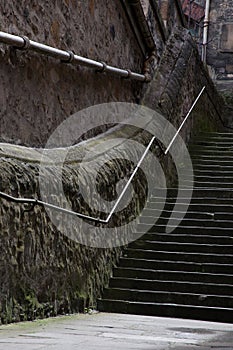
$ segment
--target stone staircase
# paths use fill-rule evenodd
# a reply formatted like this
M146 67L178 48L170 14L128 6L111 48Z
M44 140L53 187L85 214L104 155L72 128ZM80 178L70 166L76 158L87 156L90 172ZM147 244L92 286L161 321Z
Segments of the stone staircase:
M98 300L98 311L197 319L224 322L233 322L233 134L227 133L202 133L190 147L190 152L193 162L195 181L195 186L191 203L188 211L180 225L171 233L167 234L165 228L168 219L172 211L176 198L168 198L161 217L154 227L147 232L142 238L132 243L128 246L114 271L108 287L104 291L102 299ZM138 229L140 233L140 225L147 225L156 215L156 201L159 199L153 196L147 204L146 214L141 219Z

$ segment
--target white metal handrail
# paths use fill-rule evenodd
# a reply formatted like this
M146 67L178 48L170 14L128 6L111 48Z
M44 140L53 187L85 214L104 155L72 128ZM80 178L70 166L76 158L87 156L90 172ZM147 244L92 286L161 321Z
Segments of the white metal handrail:
M125 78L136 80L143 82L148 82L149 80L146 75L133 72L129 69L123 69L108 65L104 62L100 62L87 58L77 55L71 51L67 51L59 49L31 40L25 36L18 36L14 35L4 32L0 31L0 42L6 44L13 46L18 49L23 50L31 50L36 52L42 54L56 58L60 60L65 63L76 64L88 67L94 69L98 72L102 72L111 73L119 76Z
M175 140L180 132L185 123L189 117L191 113L198 101L201 96L206 88L206 86L204 86L201 90L199 94L192 105L186 116L178 129L176 133L169 144L166 150L165 151L165 156L168 153Z

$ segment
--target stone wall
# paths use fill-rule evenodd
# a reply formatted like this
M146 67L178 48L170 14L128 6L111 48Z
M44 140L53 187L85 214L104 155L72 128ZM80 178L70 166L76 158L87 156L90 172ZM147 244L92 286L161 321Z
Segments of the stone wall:
M233 0L212 0L211 3L209 32L207 56L207 63L212 67L213 67L216 79L233 79L233 58L232 54L233 50L233 18L232 20Z
M45 317L74 312L83 312L87 309L95 307L96 298L100 297L103 288L107 283L113 267L122 252L122 247L102 248L98 241L107 225L89 221L90 232L84 229L84 222L77 225L72 216L52 210L59 225L54 224L44 207L16 204L1 198L0 213L1 254L0 263L1 289L0 294L0 321L4 323L26 320L32 320L39 317ZM109 138L120 137L124 139L128 138L137 140L133 148L127 148L123 143L108 150L113 153L114 160L105 163L96 182L104 199L111 199L116 191L115 186L124 177L129 175L135 165L129 162L126 167L124 155L133 160L141 154L140 143L147 145L150 134L145 133L126 126L103 135L67 149L67 156L62 168L63 186L65 195L72 210L96 217L102 214L91 210L80 195L80 183L86 183L91 174L93 165L91 161L82 163L83 153L94 144L104 142ZM41 150L6 144L1 144L0 172L1 176L0 190L16 197L40 198L39 179L39 172L41 165ZM130 233L130 225L124 225L124 221L128 222L128 218L137 217L138 213L145 204L147 193L147 185L145 177L139 172L133 182L135 194L128 206L114 215L107 227L111 228L120 227L120 232L118 245L122 245ZM60 153L62 149L49 149L43 175L45 190L49 191L51 185L54 189L54 194L45 200L62 207L66 207L60 193L56 193L56 186L59 179L58 165L48 160L54 160ZM81 244L85 239L87 235L91 237L92 247ZM108 234L102 240L106 246L111 239ZM151 165L150 160L146 160L145 164L148 174ZM44 174L53 174L51 183Z
M232 118L233 108L233 90L232 86L233 80L233 22L232 16L233 6L233 0L221 0L223 1L211 0L210 21L207 51L207 63L218 90L222 95L227 106L224 113L225 122L232 130L233 126Z
M186 143L194 133L203 130L216 130L222 127L220 118L222 101L216 92L206 70L202 65L195 45L185 29L175 30L176 24L169 39L161 54L160 61L151 83L144 85L102 75L80 67L73 67L38 55L15 51L1 44L1 92L1 138L16 143L42 146L56 126L76 111L97 103L115 101L138 102L141 96L141 104L159 111L178 128L201 88L206 85L208 94L216 104L213 105L205 94L181 133ZM43 207L30 208L1 199L0 214L1 255L0 268L1 283L0 300L1 322L5 323L78 311L94 306L109 278L113 267L122 252L121 248L106 249L86 247L71 238L75 236L72 230L70 238L54 225ZM66 49L72 49L79 54L137 71L142 71L143 58L134 35L119 2L99 1L67 1L56 1L52 11L50 2L1 2L1 30L17 34L24 34L35 40ZM0 190L16 197L40 198L38 179L41 150L1 143L0 148ZM90 142L102 142L110 133L106 133L93 140L86 141L74 147L75 158L70 163L67 157L62 174L63 184L68 201L73 210L89 213L89 208L79 195L78 178L85 185L92 171L91 167L84 169L81 165L82 155ZM132 164L126 163L118 159L105 165L98 177L100 192L111 197L116 193L116 183L132 169ZM137 195L121 218L115 217L112 225L119 225L127 218L138 214L139 209L145 204L147 190L145 178L141 172L134 184ZM154 153L161 162L169 184L174 180L171 160L163 156L161 148L154 148ZM137 139L138 143L148 144L150 133L140 132L135 137L133 128L126 128L118 134L124 138ZM58 213L58 220L69 228L72 221ZM57 182L57 166L46 169L53 175L55 189ZM140 153L138 147L132 147L129 154L132 159ZM124 154L124 144L114 149L115 155ZM59 196L54 196L55 203L63 205ZM79 121L80 131L85 125L85 118ZM76 227L78 234L82 233L82 225ZM147 162L147 174L150 168Z
M197 47L187 29L177 29L171 36L167 44L158 69L155 73L154 78L151 84L145 88L143 103L147 106L154 109L160 110L162 114L178 128L185 115L187 114L192 104L203 87L206 86L206 90L196 106L182 132L184 138L187 143L192 135L201 131L214 130L222 129L224 127L223 112L223 107L224 103L222 97L218 94L206 68L202 64Z
M141 96L142 88L142 83L118 78L113 76L97 73L83 67L62 63L58 60L40 55L36 53L20 51L0 43L1 82L0 91L0 101L1 105L0 116L1 140L3 141L31 146L43 146L52 132L61 122L72 114L89 106L105 102L117 101L138 102ZM25 1L19 2L15 0L10 2L2 1L0 5L0 30L8 33L27 36L33 40L59 48L72 51L82 56L105 62L111 65L132 70L141 73L145 68L144 62L146 58L141 51L136 36L120 0L116 1L90 0L75 1L69 0L64 1L58 0L52 3L45 1L39 3L35 1ZM174 27L183 23L178 0L169 2L168 11L166 17L167 29L163 24L156 1L152 0L147 6L147 19L156 47L156 54L159 59L164 49L167 37Z
M122 251L120 247L111 249L89 248L64 235L51 221L44 208L37 206L28 212L24 212L25 207L2 199L0 208L1 256L1 282L0 305L1 320L3 323L80 311L93 306L107 282L112 270ZM181 132L186 143L195 132L210 130L219 130L222 126L219 116L222 100L218 96L205 68L201 64L195 44L186 30L179 30L172 34L152 82L145 89L142 104L153 109L157 109L178 128L191 104L203 85L207 86L207 91L215 101L214 107L205 93L189 121ZM7 144L1 144L0 172L1 176L0 190L16 197L40 198L38 178L41 149L36 150ZM81 168L82 154L92 139L72 148L72 163L67 156L63 171L63 184L70 206L75 210L90 213L88 208L79 196L78 179L85 184L93 168ZM119 155L125 152L124 144L115 149L116 160L104 166L98 179L101 193L112 196L116 183L129 171L130 166L121 161ZM139 208L145 204L147 193L146 180L140 175L135 181L136 197L123 213L124 220L133 215L137 216ZM155 148L154 151L160 161L169 185L174 179L172 160L161 155L161 149ZM123 139L136 138L139 143L148 144L150 134L142 132L134 134L134 129L125 127L119 134ZM69 227L71 219L58 213L60 222ZM47 171L53 174L54 189L57 182L57 169L48 167ZM130 148L130 160L139 154L138 146ZM109 132L97 138L95 142L101 142L109 136ZM123 219L116 216L112 224L117 226ZM62 206L62 200L55 196L54 202ZM82 234L82 225L75 228ZM121 235L128 234L123 227ZM150 162L146 173L150 173ZM75 232L71 232L71 237L75 237ZM116 133L113 128L112 135Z
M142 84L95 72L80 66L72 66L68 64L63 64L58 60L30 52L28 53L13 49L0 43L0 63L2 68L0 74L0 102L1 106L0 113L1 140L33 146L43 145L51 133L61 122L72 114L86 107L103 102L118 101L134 102L138 101ZM144 59L120 1L100 0L89 0L75 1L71 0L41 1L20 1L14 0L10 2L5 0L0 2L0 30L13 34L28 36L30 39L62 49L72 50L79 55L105 62L111 65L142 73Z
M160 9L161 15L168 33L169 36L172 32L174 27L179 26L184 26L187 24L186 23L182 9L180 0L161 0L157 3Z

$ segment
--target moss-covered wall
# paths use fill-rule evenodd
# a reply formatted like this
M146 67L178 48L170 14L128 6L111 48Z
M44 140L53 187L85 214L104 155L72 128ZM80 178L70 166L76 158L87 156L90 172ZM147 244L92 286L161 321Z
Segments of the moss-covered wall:
M110 249L91 247L80 244L80 235L89 234L80 223L79 227L73 223L70 215L54 211L61 227L55 226L43 207L18 204L1 199L0 212L0 231L1 239L0 278L1 282L0 299L0 315L2 323L34 319L38 317L44 317L73 312L84 312L85 308L95 307L96 297L100 297L103 288L107 283L113 267L122 252L122 247L114 247ZM39 173L42 150L6 144L1 144L0 157L0 190L16 197L40 198L39 181ZM103 196L111 198L114 192L116 183L132 170L130 164L125 164L124 154L133 159L141 154L140 143L147 145L150 135L148 133L135 131L128 126L108 134L108 138L117 137L134 139L138 141L133 148L126 148L124 142L117 147L112 149L114 161L107 162L103 167L97 182ZM82 164L82 154L92 142L101 144L106 137L98 137L95 141L90 140L69 149L62 171L64 191L70 205L73 210L94 216L98 216L98 212L90 211L81 198L79 184L87 182L92 170L92 164ZM147 182L140 170L133 182L136 195L125 209L114 215L107 227L114 227L121 225L123 220L137 215L141 208L145 204L147 192ZM57 165L48 161L45 165L45 172L52 172L52 184L44 177L45 187L56 186L59 175ZM93 227L92 238L92 243L98 245L98 233L102 225L90 223ZM122 226L119 241L123 242L124 235L129 235L129 225ZM53 203L65 207L56 192L53 196ZM52 160L60 153L59 149L50 149L49 154ZM149 160L144 164L150 172ZM106 235L104 243L110 238ZM51 203L51 197L46 200ZM68 234L64 229L70 229ZM103 224L103 231L107 225Z

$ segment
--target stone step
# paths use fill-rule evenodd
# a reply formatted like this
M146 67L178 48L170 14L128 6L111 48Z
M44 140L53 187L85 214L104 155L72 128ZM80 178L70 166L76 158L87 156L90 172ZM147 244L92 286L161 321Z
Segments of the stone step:
M210 169L207 168L209 167L203 168L205 167L198 169L197 168L193 169L193 175L196 176L212 177L213 175L221 177L227 177L225 176L232 177L233 175L233 167L232 170L227 170L227 169L223 167L215 168L214 171ZM185 169L181 171L181 175L182 175L184 179L189 179L190 175L190 170L188 170L186 171ZM215 165L214 165L215 167L217 166Z
M203 150L190 150L189 153L190 157L196 159L200 156L204 157L204 156L208 157L207 156L211 158L215 156L220 157L222 156L222 160L226 159L226 160L233 156L233 150L221 150L216 148L216 151L215 149L211 149L203 148ZM184 166L185 168L185 164L184 162ZM221 164L218 165L221 166Z
M224 175L218 176L220 175L213 175L209 176L196 174L194 172L193 176L188 176L182 181L192 181L193 179L194 184L203 182L204 183L219 183L223 182L225 183L229 183L233 184L233 173L232 176Z
M214 188L208 187L192 188L191 186L189 190L189 188L183 187L184 188L179 188L180 194L181 192L181 197L188 198L190 197L190 195L194 198L209 198L213 197L218 198L233 198L233 188L226 188L222 187L220 188L212 187ZM177 188L170 188L166 189L165 188L161 189L155 189L153 192L153 196L156 197L164 198L167 189L167 197L169 197L173 198L177 196L178 192ZM192 190L192 192L189 191Z
M215 212L213 207L212 209L212 213L210 210L205 212L206 211L199 210L201 211L189 211L191 210L185 211L173 211L172 209L168 210L165 209L161 211L157 209L151 209L147 208L149 209L144 209L143 214L143 218L149 219L148 220L148 222L154 222L160 218L168 219L171 215L172 213L176 214L177 219L178 218L182 215L184 218L201 219L205 219L210 221L217 220L224 220L229 221L233 220L233 211L231 212ZM140 222L143 222L142 218L141 216L140 218ZM220 209L222 209L221 206ZM198 210L198 208L195 209Z
M195 262L177 261L155 260L138 259L122 257L119 262L119 266L124 267L132 268L149 269L163 270L178 271L202 272L210 273L215 274L215 273L226 274L233 274L233 264L221 264L203 263Z
M197 218L183 218L183 219L180 224L180 217L176 217L172 219L172 221L173 225L178 224L182 226L187 226L187 230L190 227L199 227L203 228L207 227L228 228L232 228L233 226L233 217L231 217L231 220L217 220L212 218L212 220L209 220ZM140 218L140 223L138 224L138 228L139 232L142 232L141 227L143 227L146 225L156 224L151 228L156 230L157 226L166 226L168 221L168 218L162 217L159 218L158 222L155 222L156 218L152 216L153 217L147 217L143 216L141 217Z
M220 236L214 235L205 235L201 234L195 235L188 233L184 234L176 233L168 233L170 234L162 233L145 233L139 241L143 240L147 241L147 240L151 241L170 242L190 243L203 244L207 244L228 245L232 245L233 243L233 234L228 236L218 235Z
M233 152L233 143L230 143L222 145L218 142L214 144L204 145L198 143L192 144L188 147L189 152L192 156L192 154L197 154L201 152L201 154L205 154L205 152L215 152L219 153L222 152L224 156L226 153Z
M172 224L163 225L157 224L152 227L151 228L151 224L138 224L137 227L137 232L152 233L150 232L159 233L165 233L166 229L171 231L174 233L185 233L189 232L191 234L196 234L215 235L219 235L221 234L225 236L229 236L229 235L233 234L233 231L231 227L225 227L211 226L209 222L207 222L208 226L204 227L200 225L192 226L187 227L187 226L179 224L179 227L174 221L173 219Z
M113 273L114 277L129 278L141 279L154 280L165 280L194 282L211 283L216 283L233 285L233 275L227 274L214 274L198 272L178 271L157 270L141 269L136 268L116 267Z
M99 311L110 312L123 313L132 314L153 316L174 317L189 318L202 320L224 322L232 322L233 316L233 309L229 308L209 307L202 306L184 305L180 305L164 303L148 303L124 301L109 300L98 300L98 307Z
M194 143L193 141L193 145L199 145L204 147L208 146L206 147L226 147L224 148L232 147L233 143L233 139L228 139L222 140L221 138L211 139L205 139L199 138L201 139L196 139Z
M211 164L206 164L198 163L200 164L196 164L194 168L194 173L196 174L201 171L207 171L211 172L212 176L214 174L218 175L217 174L223 173L228 174L232 174L233 170L233 166L232 165L228 165L224 166ZM186 169L182 169L181 173L185 173ZM190 170L189 169L188 174L190 174Z
M216 206L220 207L224 207L224 210L221 211L225 211L226 207L228 206L232 206L233 204L233 198L212 196L212 197L207 196L205 197L192 197L191 200L190 205L196 205L196 204L200 205L204 205L207 207ZM151 205L156 204L160 204L164 203L164 197L160 197L152 196L146 204L146 208L151 208ZM177 200L177 196L175 197L166 197L165 199L166 201L165 206L169 206L175 204ZM190 196L186 197L183 196L184 192L183 194L179 198L179 205L181 206L187 203L187 198Z
M195 228L181 227L180 225L173 230L168 232L166 229L167 226L161 226L157 225L157 227L147 231L147 233L145 229L141 231L137 230L137 234L141 233L141 237L157 237L157 235L159 235L168 234L173 236L182 235L198 236L202 237L203 236L212 236L213 238L221 236L224 237L228 236L229 237L233 237L233 231L228 229L222 229L222 230L218 228L217 229L209 228L205 229L203 228L199 229Z
M212 189L219 189L217 190L224 189L232 189L233 187L233 183L225 182L226 181L218 182L214 182L207 179L206 180L206 181L199 182L197 181L194 182L190 181L184 181L183 184L184 189L185 187L190 188L192 185L194 189L200 189L208 187Z
M147 202L137 225L137 233L142 236L137 241L130 243L123 253L118 265L114 270L109 286L104 292L103 299L98 301L98 307L100 311L118 312L158 316L177 317L226 322L233 322L233 153L233 133L201 133L188 148L192 158L193 170L185 167L185 160L181 171L182 179L182 189L178 191L176 187L165 189L155 188L151 197ZM171 222L170 216L174 216Z
M188 149L189 151L196 150L207 150L205 149L212 150L232 150L233 146L233 142L228 141L227 143L225 140L214 141L210 141L208 142L205 140L202 142L199 141L194 143L189 144Z
M128 248L124 253L124 257L132 258L136 259L157 260L175 261L196 262L201 263L224 264L233 264L233 255L223 254L219 253L219 254L208 253L180 252L168 251L148 250L132 249Z
M162 291L179 292L188 293L205 294L224 295L233 296L233 286L228 284L213 283L189 282L184 281L158 280L151 280L141 279L127 278L113 277L110 281L109 287L112 288L136 289L141 290Z
M194 142L199 139L203 139L206 140L215 138L218 139L222 140L227 138L231 141L233 137L233 133L229 132L202 132L195 136L194 139L191 141Z
M225 219L227 220L232 218L232 214L228 213L221 213L217 216L212 213L208 212L195 212L187 211L189 212L183 211L174 211L177 215L178 218L180 215L184 215L187 218L210 219L208 220L219 219ZM149 223L151 219L151 218L155 220L156 220L161 217L166 218L170 217L172 212L172 210L163 210L161 215L161 211L157 209L152 209L148 208L143 210L143 216L144 218L148 218Z
M192 156L192 162L194 169L196 166L197 165L216 165L224 167L227 166L233 166L233 162L232 157L225 158L223 155L220 157L215 156L209 157L211 156L202 157L196 156L198 157Z
M212 295L188 293L183 293L163 291L152 291L133 289L110 288L105 290L102 299L115 300L120 300L138 302L167 303L186 305L207 306L214 307L218 307L233 308L233 297L229 296L221 295L223 296L216 295Z
M228 245L220 244L222 245L215 244L199 243L195 243L187 241L186 243L182 242L172 241L171 240L167 241L161 241L157 240L151 241L143 239L140 239L136 241L129 244L129 248L133 249L156 250L160 251L183 252L206 253L220 254L224 254L233 255L233 245Z
M186 179L183 180L182 185L188 186L188 188L191 188L193 186L194 188L198 187L207 188L220 187L218 188L226 187L233 188L233 178L229 177L218 177L214 178L202 177L196 178L198 177L194 176L194 181L191 179L190 178Z
M233 202L232 198L206 198L199 198L195 197L197 198L192 198L191 202L188 208L191 212L195 212L200 211L211 213L218 213L222 212L229 213L233 213ZM160 198L152 198L146 205L146 209L153 210L158 210L158 205L164 204L163 203ZM174 207L176 198L166 198L166 202L163 210L171 211ZM185 202L186 198L179 198L179 202L176 205L176 212L182 211L186 208L187 202Z
M215 156L216 155L207 155L200 153L197 154L193 153L192 156L192 160L199 160L197 159L206 160L219 160L220 162L222 161L229 160L233 159L229 156L224 156L223 158L223 155L219 155L219 154ZM186 163L185 161L184 163Z

